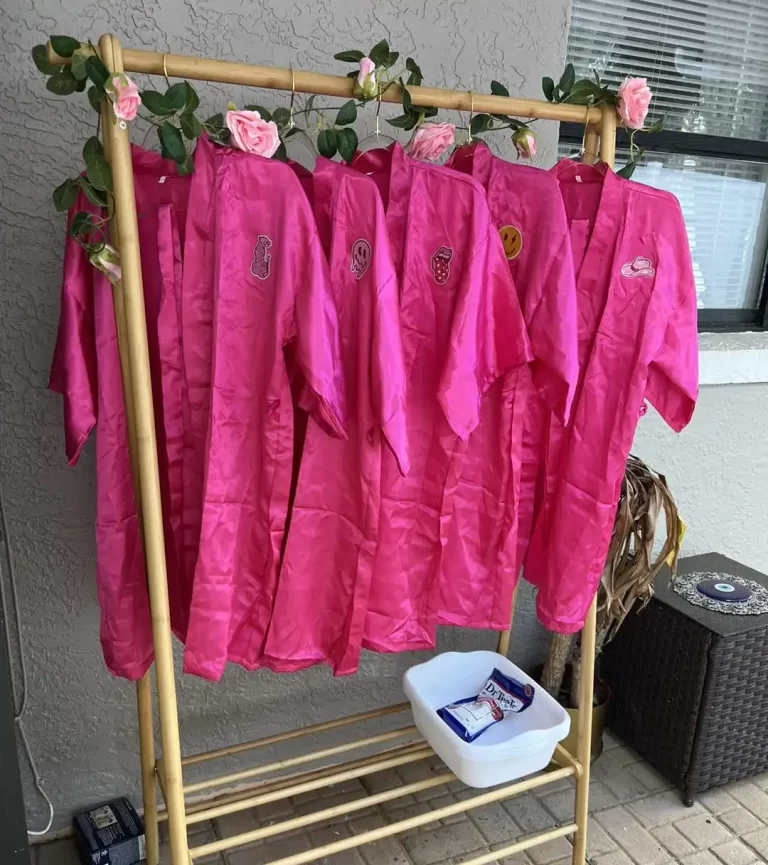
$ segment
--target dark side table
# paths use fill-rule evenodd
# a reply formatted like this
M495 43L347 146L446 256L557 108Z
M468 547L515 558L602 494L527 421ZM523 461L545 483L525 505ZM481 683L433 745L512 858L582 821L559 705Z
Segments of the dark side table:
M756 616L726 615L689 604L670 588L668 570L657 578L656 594L647 607L632 613L604 652L601 672L612 690L607 725L682 791L685 804L691 806L697 794L768 769L768 614ZM719 554L712 553L679 560L678 575L699 571L723 572L768 586L768 577Z

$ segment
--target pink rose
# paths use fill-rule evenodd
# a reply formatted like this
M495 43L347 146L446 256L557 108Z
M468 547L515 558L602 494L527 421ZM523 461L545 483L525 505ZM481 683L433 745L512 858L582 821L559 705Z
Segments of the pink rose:
M378 88L377 89L376 70L375 63L368 57L363 57L359 62L360 69L356 79L353 91L358 98L367 99L371 99L377 96Z
M529 127L524 126L514 131L512 139L515 147L520 158L529 159L535 157L537 153L537 144L535 136L533 132Z
M280 145L280 141L277 126L273 121L264 121L258 111L242 110L229 110L226 115L226 123L231 135L231 144L238 149L268 158L272 157Z
M436 161L454 141L455 133L455 125L448 123L427 123L418 128L407 146L407 153L414 158L429 161Z
M107 86L112 98L114 114L119 120L130 121L135 119L141 100L137 86L128 76L123 74L113 76Z
M110 282L114 283L120 281L122 277L119 255L116 249L109 244L105 243L94 249L89 255L89 261L94 267L106 275Z
M628 127L632 129L639 129L643 127L652 97L652 92L648 86L646 78L633 78L627 77L620 86L618 92L618 113Z

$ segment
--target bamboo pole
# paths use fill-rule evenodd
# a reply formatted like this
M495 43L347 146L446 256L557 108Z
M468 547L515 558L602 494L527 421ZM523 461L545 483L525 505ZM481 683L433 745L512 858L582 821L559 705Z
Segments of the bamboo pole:
M270 865L300 865L378 840L478 807L492 803L573 775L574 771L573 767L565 767L548 773L539 774L500 788L496 788L473 798L462 800L439 809L356 835L272 862ZM214 842L190 849L190 857L194 860L233 846L232 842L241 843L235 838ZM550 833L546 833L538 843L542 843L552 837Z
M457 779L453 773L448 772L440 775L368 796L339 805L314 812L207 844L208 853L218 852L238 846L243 846L268 837L285 833L320 822L329 821L382 803L447 784Z
M188 854L182 785L178 717L173 662L162 518L143 290L129 133L110 118L105 134L110 138L115 207L125 303L126 333L130 363L141 508L157 675L161 733L167 786L166 799L169 816L170 842L173 865L186 865ZM99 51L108 70L118 73L125 70L120 45L115 37L106 34L99 40Z
M130 49L124 49L123 54L124 70L128 72L180 78L337 97L349 99L353 96L353 79L342 76L173 54ZM415 106L433 107L478 113L498 113L534 119L545 119L575 122L599 122L601 109L574 105L511 97L496 96L460 90L411 86L408 90ZM402 95L399 85L392 85L381 93L381 102L401 103ZM57 55L48 43L48 59L54 64L67 65L71 61Z
M340 745L304 754L223 776L217 777L185 786L183 791L188 794L218 786L236 783L240 781L277 770L300 765L377 744L418 733L417 728L412 725L400 729L353 741L344 743Z
M147 861L147 865L159 865L159 835L157 802L154 771L155 751L151 684L151 672L147 672L136 684L140 760ZM133 405L131 367L128 345L124 289L121 280L113 286L113 298L120 365L131 475L137 514L141 515L141 500L139 480L135 420ZM100 107L102 137L106 160L111 163L111 133L113 116L110 104L105 98ZM111 239L114 245L119 246L117 222L113 200L109 200Z
M510 626L499 634L497 646L497 652L507 658L509 650L511 634L516 606L517 595L519 584L519 574L518 581L515 585L512 597L510 613Z
M422 760L435 754L426 744L421 750L415 750L409 753L376 762L372 761L369 765L351 770L345 770L328 777L297 784L291 787L243 799L228 805L212 807L189 816L186 821L190 825L236 812L315 790L338 783Z
M405 711L410 709L410 703L407 702L337 719L247 742L185 757L182 761L182 765L186 766L213 759L235 755L250 750L334 729L342 728L349 725Z
M514 855L525 850L574 833L578 827L573 823L521 840L471 859L463 861L460 865L487 865Z

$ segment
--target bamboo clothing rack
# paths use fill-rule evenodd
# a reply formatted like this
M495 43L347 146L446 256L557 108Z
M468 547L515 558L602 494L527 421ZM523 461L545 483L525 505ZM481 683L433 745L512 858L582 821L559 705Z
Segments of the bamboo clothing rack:
M411 724L376 736L351 737L342 745L308 751L295 757L185 785L182 773L187 767L224 758L283 742L363 724L367 721L408 711L408 702L213 751L182 758L173 657L156 442L129 131L115 123L109 103L102 103L102 130L105 152L113 171L112 238L120 253L123 281L114 286L114 300L133 481L143 529L155 658L161 754L156 760L151 670L137 684L140 753L148 865L159 864L159 821L168 821L172 865L185 865L218 852L337 817L455 781L455 776L447 771L427 779L190 849L187 828L197 823L426 759L435 754ZM583 672L581 678L577 752L574 756L558 745L552 764L544 772L423 814L277 860L271 865L300 865L570 777L576 788L574 820L567 824L511 843L504 848L466 860L462 865L484 865L563 836L574 835L573 864L584 865L586 853L593 691L596 604L593 599L582 635ZM99 41L99 53L110 72L143 73L350 98L354 82L344 77L122 48L116 36L104 35ZM616 115L613 106L587 107L416 86L408 88L414 105L585 123L585 161L593 161L596 153L612 168L615 154ZM187 805L184 798L279 771L290 772L205 802ZM306 764L401 741L370 756L307 771L297 771ZM400 102L399 88L393 86L381 95L384 102ZM498 651L508 654L510 630L500 633ZM157 786L165 802L165 813L157 812ZM70 62L57 56L48 44L49 60L61 64Z

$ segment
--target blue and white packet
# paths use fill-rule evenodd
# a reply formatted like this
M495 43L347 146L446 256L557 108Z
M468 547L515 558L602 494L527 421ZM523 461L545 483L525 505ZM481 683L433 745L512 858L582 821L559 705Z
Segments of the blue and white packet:
M534 688L529 684L524 684L494 669L481 693L476 696L463 699L437 710L438 716L463 740L471 743L484 732L509 714L522 712L532 704L534 696Z

